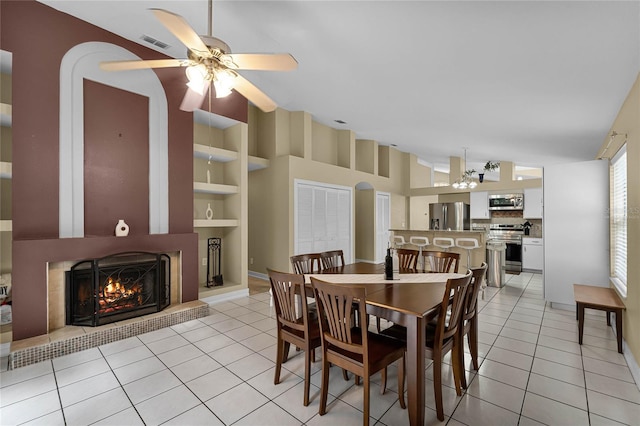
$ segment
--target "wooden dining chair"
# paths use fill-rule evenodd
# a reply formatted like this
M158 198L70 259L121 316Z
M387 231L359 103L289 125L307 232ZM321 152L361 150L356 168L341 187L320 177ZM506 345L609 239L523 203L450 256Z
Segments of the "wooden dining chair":
M464 308L466 295L472 276L471 270L466 275L460 278L452 278L447 281L442 302L439 307L437 319L434 323L428 323L426 327L426 347L425 356L433 360L434 391L435 395L437 416L440 421L444 421L444 416L442 392L442 368L443 358L448 352L452 352L452 366L457 396L462 394L461 378L462 374L460 362L454 362L461 359L460 352L463 350L461 336L459 329ZM407 336L406 327L395 324L380 333L406 342Z
M412 249L396 249L398 254L399 262L399 267L400 271L405 272L412 272L416 271L416 267L418 256L419 251Z
M418 257L419 251L412 249L404 249L398 248L397 252L399 260L399 272L404 273L414 273L419 271L416 268ZM376 328L379 334L381 330L381 321L379 317L376 317Z
M307 254L292 255L290 259L294 273L299 274L308 274L318 272L322 269L321 268L320 253L311 253Z
M314 349L321 346L320 329L317 316L310 315L304 288L305 284L304 275L285 273L267 269L274 301L277 319L277 348L274 384L279 384L282 363L287 362L290 344L294 345L305 352L305 369L303 403L306 407L309 403L310 375L311 364ZM301 306L301 308L296 309L296 305Z
M360 324L366 324L366 290L364 286L331 284L311 277L319 313L322 345L322 378L319 414L324 415L326 410L329 380L329 368L330 364L343 368L362 378L364 383L364 403L363 424L368 426L370 413L370 377L380 370L386 378L386 367L398 360L398 395L401 407L406 408L404 397L404 377L406 344L399 340L371 332L363 328L351 327L351 307L356 302L359 306Z
M423 251L423 253L425 272L454 273L458 273L460 254L453 252L431 251Z
M333 251L328 251L320 253L321 266L323 270L330 268L336 268L341 267L345 265L343 250L331 250Z
M460 344L464 345L464 337L466 334L474 370L479 370L478 357L478 312L477 305L478 295L482 287L482 283L487 269L487 263L483 262L480 267L471 268L472 278L468 288L464 305L464 309L461 317L460 334ZM464 372L464 350L460 350L460 361L462 370L461 381L461 385L465 390L467 387L466 376Z

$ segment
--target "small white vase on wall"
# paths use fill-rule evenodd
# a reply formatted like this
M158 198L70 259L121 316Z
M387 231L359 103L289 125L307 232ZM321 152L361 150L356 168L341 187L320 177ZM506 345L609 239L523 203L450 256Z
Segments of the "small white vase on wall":
M129 227L123 219L120 219L117 224L115 228L115 235L120 237L121 236L127 236L129 232Z
M206 210L206 217L208 220L212 220L213 216L213 210L211 208L210 203L208 203L208 206Z

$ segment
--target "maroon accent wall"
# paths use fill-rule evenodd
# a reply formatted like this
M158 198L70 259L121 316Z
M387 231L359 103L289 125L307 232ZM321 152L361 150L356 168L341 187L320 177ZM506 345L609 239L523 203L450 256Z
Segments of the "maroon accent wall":
M149 211L149 101L147 97L84 79L84 228L86 237L99 236L110 236L114 234L114 227L119 219L124 219L131 229L129 235L143 235L149 232L149 214L141 214Z
M0 5L0 48L12 53L12 146L13 150L12 197L13 243L12 247L13 309L13 338L18 340L46 333L47 311L46 262L104 256L116 252L142 250L149 251L183 251L183 302L198 298L198 268L197 235L193 231L193 114L178 110L185 91L186 78L181 68L155 70L164 88L168 104L169 206L169 235L132 235L124 238L106 237L58 239L59 207L59 100L60 64L65 52L83 42L101 41L121 46L143 59L162 59L166 56L32 0L1 0ZM248 108L246 99L234 92L227 100L213 99L212 112L246 122ZM148 231L148 208L143 208L126 220L135 223L146 220ZM115 225L113 218L105 216L96 227L95 234L105 235L107 219ZM121 95L109 89L103 102L116 102ZM100 174L93 162L86 173L90 181ZM114 117L111 125L132 130ZM148 201L148 192L134 195ZM135 233L142 229L135 225Z

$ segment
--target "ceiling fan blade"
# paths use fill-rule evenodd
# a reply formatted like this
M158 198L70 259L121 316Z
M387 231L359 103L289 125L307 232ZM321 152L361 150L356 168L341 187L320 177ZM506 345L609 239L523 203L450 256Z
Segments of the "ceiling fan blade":
M102 70L109 71L131 70L151 68L161 68L185 66L189 64L190 60L168 59L163 59L161 60L137 60L115 61L109 61L101 62L99 66Z
M209 85L207 85L206 88L202 94L193 90L189 87L187 90L180 106L180 110L189 112L193 112L194 110L199 109L203 102L209 90Z
M289 71L297 68L298 64L294 57L289 54L229 54L224 56L230 58L237 67L237 69L256 70L279 71ZM229 68L234 68L232 63Z
M203 57L210 57L212 56L208 48L201 39L200 37L192 28L183 17L168 11L161 9L152 8L152 10L157 19L189 49L194 52Z
M264 93L250 82L243 77L239 75L235 78L234 89L241 94L264 112L272 112L277 108L277 104Z

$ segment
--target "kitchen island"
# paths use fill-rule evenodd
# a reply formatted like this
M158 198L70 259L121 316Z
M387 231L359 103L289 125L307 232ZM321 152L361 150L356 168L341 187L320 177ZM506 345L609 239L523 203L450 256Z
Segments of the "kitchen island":
M427 237L431 245L423 248L423 250L435 250L440 251L444 250L432 245L434 237L439 237L452 238L455 243L456 238L473 238L477 240L480 247L471 251L471 266L476 267L486 260L486 248L487 234L483 231L462 230L458 231L454 230L449 231L445 230L421 230L399 229L390 229L392 242L394 236L400 236L404 237L406 244L401 248L409 248L418 250L418 247L410 243L411 236L418 237ZM467 268L467 250L455 247L446 250L448 251L455 252L460 254L460 260L459 271L464 272Z

